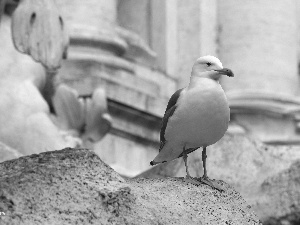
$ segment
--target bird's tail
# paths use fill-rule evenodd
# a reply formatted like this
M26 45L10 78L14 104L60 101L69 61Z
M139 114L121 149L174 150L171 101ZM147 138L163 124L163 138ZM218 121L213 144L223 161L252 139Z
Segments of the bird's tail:
M161 148L159 153L155 158L154 160L150 162L150 166L151 164L152 166L157 164L162 163L169 161L171 161L175 159L181 154L182 150L172 147L167 141Z

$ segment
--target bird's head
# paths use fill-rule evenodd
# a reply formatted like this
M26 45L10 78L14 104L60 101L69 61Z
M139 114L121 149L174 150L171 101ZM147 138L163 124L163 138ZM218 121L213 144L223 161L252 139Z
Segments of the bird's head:
M193 66L192 71L192 76L207 78L209 78L217 81L220 79L221 75L226 75L230 77L234 76L233 72L229 69L227 68L223 68L221 61L217 58L213 56L207 55L209 56L204 56L197 59Z

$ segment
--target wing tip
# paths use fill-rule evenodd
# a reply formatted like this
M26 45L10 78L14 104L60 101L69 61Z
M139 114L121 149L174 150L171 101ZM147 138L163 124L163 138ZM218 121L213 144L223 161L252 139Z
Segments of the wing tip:
M159 163L152 161L150 163L151 166L153 166L157 164Z
M151 161L150 164L152 166L162 163L168 162L167 161L159 162Z

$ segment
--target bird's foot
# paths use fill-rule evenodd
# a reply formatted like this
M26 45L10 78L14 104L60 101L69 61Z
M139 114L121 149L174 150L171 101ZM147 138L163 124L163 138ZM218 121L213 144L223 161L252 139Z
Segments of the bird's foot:
M185 178L185 182L191 183L198 186L203 183L201 183L201 182L197 180L192 177L187 175Z
M204 177L204 176L200 178L196 179L192 177L187 175L185 178L185 182L191 183L198 186L202 184L205 184L212 187L212 188L216 189L221 192L225 191L225 189L224 189L218 184L217 183L217 182L211 180L207 177Z
M213 181L206 176L204 176L200 178L200 181L205 184L211 186L211 187L216 189L220 191L221 192L226 190L222 188L217 182Z

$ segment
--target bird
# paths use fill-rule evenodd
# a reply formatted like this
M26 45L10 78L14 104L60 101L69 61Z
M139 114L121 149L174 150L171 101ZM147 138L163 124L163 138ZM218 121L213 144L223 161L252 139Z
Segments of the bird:
M216 57L208 55L197 59L193 65L189 85L186 87L178 90L173 94L169 100L162 120L160 132L160 146L158 155L150 163L151 166L161 163L167 162L182 157L184 161L186 170L186 175L185 180L197 185L203 183L212 187L220 191L224 191L222 187L208 177L207 173L206 162L207 155L206 154L207 147L219 141L224 135L228 128L230 117L230 108L224 91L219 82L221 76L225 75L229 77L235 77L231 69L224 68L220 60ZM201 147L203 148L202 153L202 160L204 173L200 180L191 177L188 170L187 155Z

